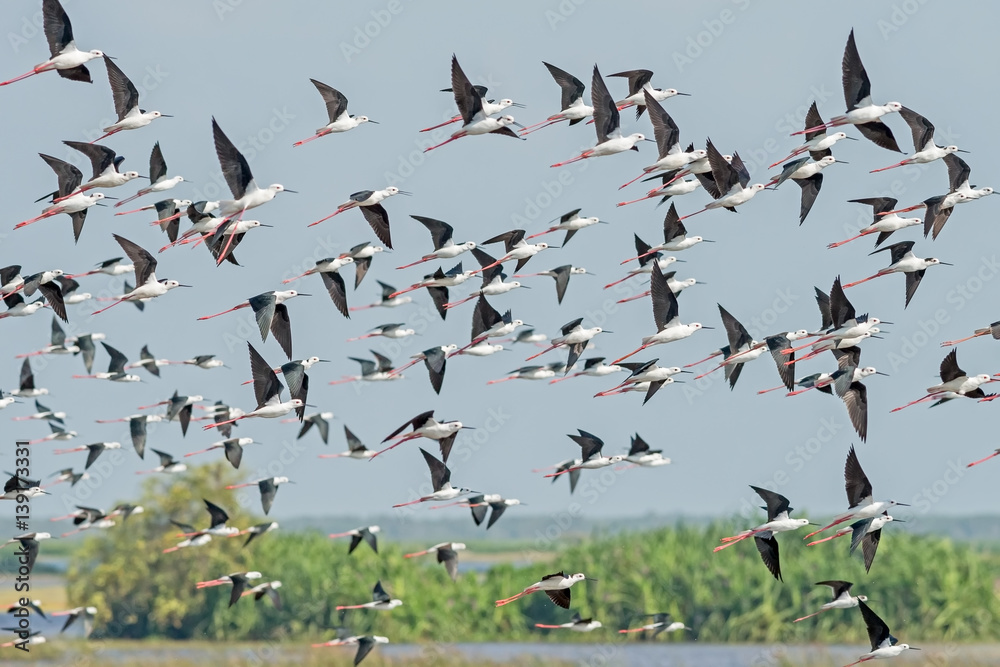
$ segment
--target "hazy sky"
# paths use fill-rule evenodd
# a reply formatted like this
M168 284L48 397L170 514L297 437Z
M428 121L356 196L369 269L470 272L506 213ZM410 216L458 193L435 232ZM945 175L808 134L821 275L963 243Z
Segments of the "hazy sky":
M973 184L1000 186L1000 177L989 169L999 139L976 132L994 122L989 66L996 61L995 5L983 2L954 38L935 44L954 17L947 3L636 2L617 6L570 0L484 6L460 2L280 3L232 0L131 3L65 0L81 49L105 49L139 87L143 107L176 116L103 142L128 158L124 167L146 173L150 148L159 139L170 171L190 179L171 193L193 199L218 199L222 182L212 143L211 116L244 151L261 186L276 182L296 190L247 215L275 227L253 231L236 253L245 268L214 265L205 249L177 248L159 255L158 276L190 284L138 310L128 304L91 319L94 303L71 307L69 331L105 331L108 342L134 359L144 343L162 359L217 353L233 370L171 367L137 385L70 379L84 368L76 357L38 358L35 377L53 392L42 402L70 414L67 425L81 434L72 444L129 439L121 425L95 425L94 419L124 416L177 390L253 409L246 339L276 366L285 359L273 338L262 344L245 311L205 322L195 320L271 288L316 261L374 237L358 211L307 229L355 191L394 184L415 194L388 200L396 252L379 255L351 305L373 302L379 279L402 288L423 276L424 267L395 271L431 249L429 237L410 213L453 223L458 241L485 239L514 227L541 232L547 221L575 207L609 221L530 261L535 272L571 262L598 275L574 277L559 307L550 278L492 302L549 335L576 316L611 330L588 355L621 356L654 330L648 299L615 306L624 293L600 288L624 273L618 262L633 255L632 233L656 243L666 209L649 202L616 209L615 202L641 195L642 185L616 189L655 160L655 146L558 170L547 167L594 143L592 127L556 125L519 142L503 137L470 137L424 156L429 137L416 131L455 112L447 87L452 52L473 80L528 106L514 116L527 125L558 111L559 91L541 61L569 70L590 87L591 70L653 69L655 86L690 92L663 104L681 128L681 140L741 153L756 182L766 182L766 167L796 146L806 107L815 99L825 120L844 111L839 62L852 26L878 102L898 100L936 123L938 144L956 143L972 151ZM296 358L316 355L333 361L313 368L310 402L337 414L328 449L312 433L293 447L297 425L247 420L236 431L266 444L247 451L241 471L248 480L276 470L299 483L279 491L272 517L390 511L429 479L415 442L371 462L316 459L319 453L343 451L345 423L370 447L423 409L477 428L463 432L452 458L455 483L529 502L517 511L560 517L645 513L730 514L758 501L746 485L775 485L801 510L833 512L844 508L843 461L853 442L879 496L917 503L915 514L995 511L995 470L963 466L993 450L996 405L965 401L889 414L936 382L942 340L961 337L997 319L1000 232L994 223L1000 202L990 198L959 208L936 243L911 228L892 238L917 240L916 253L956 264L931 268L908 310L903 310L904 278L894 275L848 291L857 309L894 323L885 339L866 343L862 360L892 376L869 379L869 442L859 443L840 400L816 393L791 398L755 392L779 383L768 355L749 365L732 393L721 377L666 387L644 407L640 395L590 398L625 377L580 378L556 385L523 380L487 387L537 350L523 345L486 359L452 358L440 397L434 394L421 365L393 384L328 386L327 382L359 370L347 357L383 350L398 363L431 345L468 342L472 302L439 319L424 290L409 307L339 316L315 275L295 285L314 297L289 302ZM690 220L689 231L717 241L682 252L677 276L705 281L680 297L681 319L717 327L636 357L682 366L725 344L716 302L734 314L757 336L820 325L812 289L868 276L889 262L885 253L869 258L870 241L825 249L869 221L870 210L846 200L894 193L905 206L948 190L944 163L868 174L903 157L862 141L840 143L821 194L805 225L798 226L799 188L792 183L760 195L737 214L713 210ZM93 208L77 246L64 215L12 233L13 224L39 214L34 199L53 188L56 179L37 153L72 156L61 140L90 140L114 115L104 65L96 62L91 86L44 74L2 89L5 217L0 264L22 264L25 274L56 267L75 273L121 253L112 231L154 251L166 242L147 214L114 217L112 208ZM566 435L579 427L601 436L609 454L624 452L634 431L675 461L666 468L597 474L574 495L530 470L579 454ZM77 502L106 507L137 494L140 471L158 463L125 450L112 471L34 505L45 516ZM5 3L3 79L20 74L48 56L36 0ZM21 362L13 357L48 341L51 312L1 322L0 385L13 389ZM293 148L327 121L310 76L336 87L350 99L350 110L381 122ZM148 446L181 455L217 440L194 425L185 439L173 423L151 434ZM998 372L996 342L982 337L959 347L959 363L970 373ZM384 322L406 322L424 333L401 343L344 341ZM59 442L35 445L31 473L40 476L85 461L85 454L52 455ZM10 422L35 407L25 403L2 412L4 440L47 434L45 422ZM80 281L93 294L120 294L121 280L97 276ZM677 201L682 216L703 207L710 198L702 189ZM896 114L887 119L905 151L913 148L905 123ZM624 111L623 130L652 133L649 121ZM836 368L828 355L800 366L800 375ZM613 96L625 97L625 80L607 79ZM109 194L127 197L139 188L131 183ZM104 370L108 357L100 350L94 370Z

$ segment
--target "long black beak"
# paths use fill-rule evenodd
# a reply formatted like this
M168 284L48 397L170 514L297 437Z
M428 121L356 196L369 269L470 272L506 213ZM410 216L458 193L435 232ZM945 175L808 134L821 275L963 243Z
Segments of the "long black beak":
M876 371L875 375L890 376L887 374L882 372Z
M518 108L526 108L526 106L520 103L512 103L511 106Z
M412 196L413 193L406 191L399 190L397 194Z
M911 504L899 503L895 503L899 506L909 507L910 505Z
M380 124L379 122L369 119L368 122L371 123L376 124Z
M676 95L681 96L691 96L691 94L682 92L677 92Z
M513 125L520 128L525 129L525 125L524 127L522 124L515 121L511 123Z
M286 192L290 193L294 193L296 194L300 192L293 190L285 188L283 191Z
M307 297L312 296L311 294L299 293L298 296L303 296Z
M193 287L191 285L179 284L178 287L182 287L187 288Z
M835 160L836 163L847 164L849 164L850 163L842 160L836 159L838 160Z
M852 140L858 140L857 138L849 136L846 136L845 139Z
M685 370L681 370L680 373L694 373L691 371Z
M970 153L970 151L962 149L957 149L956 153L957 152L964 153Z
M954 264L945 262L939 262L940 265L954 266Z
M171 118L175 116L161 113L160 116L163 117Z
M273 225L263 224L263 223L258 226L262 227L266 227L270 228L274 226Z
M702 329L714 329L714 327L706 326L705 327L703 324Z
M655 140L654 139L646 138L644 136L643 140L649 142L654 142L655 144Z

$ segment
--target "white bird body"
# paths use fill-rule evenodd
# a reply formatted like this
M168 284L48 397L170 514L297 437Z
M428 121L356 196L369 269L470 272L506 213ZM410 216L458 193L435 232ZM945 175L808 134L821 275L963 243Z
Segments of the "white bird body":
M285 189L281 184L272 184L264 188L260 188L251 180L243 197L233 200L220 200L218 210L222 219L240 215L245 211L262 205L269 202Z
M53 213L65 213L70 214L82 211L97 204L100 201L105 198L104 194L99 192L91 194L77 193L66 198L43 209L43 215Z
M661 158L655 163L643 169L644 173L650 173L656 171L673 171L681 169L702 158L707 158L707 152L703 149L697 149L689 152L680 150L678 146L674 148L678 149Z
M947 392L952 392L958 394L963 395L978 388L982 385L994 381L988 374L981 374L979 375L970 377L962 376L941 384L936 385L927 389L927 394L937 394Z
M669 323L666 327L655 334L643 338L641 343L645 346L674 342L688 337L703 327L700 323L683 324L677 323Z
M889 102L883 105L877 105L872 103L870 97L863 99L855 108L850 110L845 114L832 119L831 124L835 125L850 124L866 124L879 119L883 116L888 114L897 112L902 109L902 105L897 102Z
M479 357L489 356L505 349L503 345L499 344L491 344L484 341L469 348L459 353L461 354Z
M729 192L721 198L713 201L706 205L705 209L726 208L734 208L748 201L765 188L764 184L757 183L745 188L738 184L733 187Z
M162 116L161 112L157 111L142 112L138 107L133 107L123 119L107 127L103 128L103 132L107 133L137 129L148 125L156 119Z

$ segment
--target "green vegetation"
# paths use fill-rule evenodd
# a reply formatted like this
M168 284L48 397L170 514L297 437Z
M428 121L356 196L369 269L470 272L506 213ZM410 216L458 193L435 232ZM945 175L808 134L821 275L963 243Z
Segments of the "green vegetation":
M236 497L218 489L232 481L233 471L221 463L195 469L183 477L151 480L142 501L147 511L103 534L87 537L69 571L69 596L72 603L98 606L98 637L326 641L341 622L335 605L367 602L376 579L405 604L390 612L350 611L345 623L356 633L375 632L400 643L438 640L446 627L450 641L538 641L606 641L614 629L637 623L636 614L665 610L694 628L694 636L704 642L841 642L864 645L867 637L857 611L832 611L794 626L790 621L815 610L828 599L829 590L811 585L823 579L849 579L904 642L908 636L923 642L992 642L1000 622L1000 554L984 548L886 530L870 576L857 558L848 558L848 537L810 548L795 533L780 536L784 584L771 579L750 540L713 555L712 548L735 527L724 523L703 527L687 526L601 538L570 547L549 563L520 567L500 563L484 573L466 572L454 583L432 557L404 559L401 547L383 540L378 557L364 546L348 558L346 541L332 541L318 533L273 532L242 548L244 538L215 538L209 545L163 554L162 550L180 541L169 517L203 527L207 517L200 499L207 498L230 510L234 525L245 526L262 520L237 508ZM498 610L493 604L559 568L598 578L573 587L574 609L601 620L607 629L587 634L539 631L533 624L565 622L570 616L539 593ZM228 609L228 586L198 591L193 583L241 570L260 570L266 580L281 579L285 609L278 612L266 598L255 604L251 597ZM689 633L676 633L657 641L689 641ZM506 560L532 560L533 552L524 552Z

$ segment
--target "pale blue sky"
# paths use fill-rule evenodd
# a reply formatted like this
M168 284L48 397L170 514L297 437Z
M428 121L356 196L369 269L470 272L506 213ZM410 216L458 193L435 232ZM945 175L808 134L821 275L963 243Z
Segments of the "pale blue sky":
M989 157L1000 149L994 136L978 134L995 120L990 65L996 61L995 6L987 2L945 43L936 43L954 11L944 3L643 3L549 2L484 6L455 2L274 3L261 0L151 3L65 0L81 49L105 49L140 89L142 106L176 116L105 141L145 174L150 148L159 139L170 170L192 180L172 192L191 199L218 198L219 170L212 145L211 116L246 153L260 185L278 182L296 190L249 215L275 227L252 232L237 253L245 268L214 266L204 249L175 249L161 254L158 275L194 285L151 303L143 314L125 305L90 320L91 305L71 307L71 327L108 333L108 342L134 358L144 343L159 357L178 359L215 352L235 371L173 367L137 386L69 379L83 368L78 358L50 358L36 365L37 382L53 390L43 403L68 412L79 443L128 438L120 427L94 424L180 391L251 408L246 337L276 366L285 359L273 339L263 344L242 313L198 323L194 318L228 308L322 258L374 237L357 211L307 229L354 191L394 184L415 194L388 200L396 251L378 256L351 305L373 302L379 279L403 288L423 275L421 268L393 270L430 250L429 236L408 214L436 217L454 224L458 240L480 241L520 225L535 233L551 218L576 207L613 223L582 231L566 248L545 252L526 267L537 271L573 262L599 275L574 277L561 307L547 277L493 303L551 335L576 316L612 330L591 354L619 357L654 330L648 300L613 307L620 294L599 289L623 272L618 262L633 255L632 233L657 242L665 209L648 202L618 209L614 203L641 194L641 186L616 189L655 159L655 146L558 170L547 167L594 143L590 126L550 127L521 142L495 136L464 139L425 156L426 137L416 131L453 113L448 64L454 52L472 80L528 106L514 116L529 125L558 110L559 92L540 61L551 62L587 82L595 61L605 75L634 67L654 69L654 84L693 94L664 102L687 141L702 147L708 135L725 152L739 151L757 183L766 180L765 167L795 147L805 109L815 98L825 120L844 111L839 77L843 47L852 25L878 101L898 100L936 123L939 141L969 148L974 184L1000 186ZM859 443L840 400L813 394L791 398L755 392L778 383L769 357L751 364L732 393L720 378L665 388L644 408L638 395L592 399L616 379L484 384L519 366L535 350L521 346L488 359L452 359L441 396L434 396L421 366L391 385L327 387L327 382L358 370L347 357L384 349L399 363L426 346L468 342L471 302L440 321L423 291L411 307L361 312L348 322L338 314L315 276L296 285L315 297L290 302L296 357L317 355L334 361L313 369L310 402L337 413L328 449L312 434L286 453L281 469L299 485L281 488L271 517L387 511L428 480L414 442L370 463L315 459L317 454L344 450L344 422L370 447L415 414L428 409L478 428L463 433L452 459L455 483L528 501L523 513L601 516L641 513L730 514L757 500L746 485L775 482L796 508L833 513L845 504L841 473L848 446L853 442L879 496L917 503L916 513L959 514L992 509L994 470L960 467L992 451L996 406L968 401L889 414L934 383L944 341L996 320L1000 235L993 222L999 202L988 199L958 209L937 243L922 239L915 227L892 238L917 240L916 252L956 264L931 269L910 307L903 311L903 277L884 278L848 292L858 309L894 323L885 339L865 344L862 360L892 375L869 380L869 442ZM735 214L715 210L690 220L689 231L717 241L679 254L678 277L705 281L680 297L681 319L718 327L637 357L679 366L700 359L725 342L716 304L721 303L758 335L819 325L812 287L863 278L887 263L865 240L831 251L824 247L867 222L868 210L845 200L894 193L904 206L947 191L944 163L868 175L900 158L863 140L839 144L823 190L805 225L797 226L799 190L793 183L763 194ZM91 86L44 75L2 89L6 214L0 263L78 272L120 252L110 235L115 231L154 251L165 243L146 215L114 217L112 208L92 208L81 242L74 247L65 215L12 233L13 224L40 212L33 200L55 184L38 152L66 157L62 139L87 139L114 114L104 66L96 63ZM675 461L669 468L626 471L574 495L529 471L579 453L566 435L579 427L605 438L607 454L624 451L634 431ZM30 24L41 3L20 0L5 4L3 77L16 76L48 56L44 38ZM78 501L103 507L135 495L140 478L132 473L157 464L125 451L108 481L90 480L96 490L36 502L36 513L53 514ZM48 340L50 314L1 322L0 386L12 388L20 365L14 354L38 348ZM292 149L327 120L310 76L343 91L352 110L381 122ZM298 426L248 421L237 430L267 444L247 451L242 472L252 480L293 440ZM379 324L398 320L427 330L399 348L343 342ZM180 455L215 441L195 426L183 440L175 423L150 436L149 446ZM997 343L981 338L959 347L959 363L970 373L997 372ZM85 454L54 456L50 443L35 446L31 472L40 475L84 462ZM34 407L18 404L0 414L5 440L45 435L45 424L8 421ZM120 282L99 275L82 281L86 292L118 294ZM709 198L700 190L676 202L682 216L703 207ZM887 120L905 151L912 148L906 125L895 115ZM623 112L623 130L652 133L648 121ZM802 365L800 375L834 368L830 356ZM613 95L625 97L624 80L607 80ZM126 197L138 188L131 184L109 194Z

